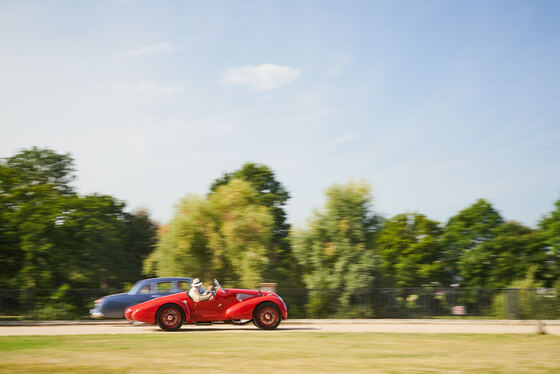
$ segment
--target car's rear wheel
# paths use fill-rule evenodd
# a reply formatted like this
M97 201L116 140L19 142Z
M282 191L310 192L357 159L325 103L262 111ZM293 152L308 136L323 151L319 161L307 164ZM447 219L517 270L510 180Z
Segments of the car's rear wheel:
M156 322L160 328L166 331L175 331L179 329L182 325L184 320L182 311L181 311L180 307L174 304L166 304L160 308L156 314Z
M271 302L265 302L258 305L255 309L253 313L253 322L258 328L267 330L271 330L277 328L281 321L281 314L280 310L277 305Z

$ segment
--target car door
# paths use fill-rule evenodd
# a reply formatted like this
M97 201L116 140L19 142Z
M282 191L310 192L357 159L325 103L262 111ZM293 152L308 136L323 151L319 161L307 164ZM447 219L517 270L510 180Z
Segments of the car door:
M216 321L225 320L225 311L232 303L226 291L222 289L217 290L213 299L205 301L194 302L193 319L197 322L212 321Z
M153 298L154 292L151 284L147 284L140 288L134 296L132 296L133 300L134 303L130 305L133 305L138 304L149 300Z

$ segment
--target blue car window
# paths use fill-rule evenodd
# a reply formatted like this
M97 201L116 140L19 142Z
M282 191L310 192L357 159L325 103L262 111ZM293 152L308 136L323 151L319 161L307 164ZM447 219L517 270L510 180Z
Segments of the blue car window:
M178 289L184 291L189 291L191 286L189 282L179 281L178 284Z
M139 293L142 294L147 294L151 293L151 288L149 284L147 285L146 285L139 290Z
M167 293L171 292L172 287L172 283L170 282L158 282L157 285L157 293Z

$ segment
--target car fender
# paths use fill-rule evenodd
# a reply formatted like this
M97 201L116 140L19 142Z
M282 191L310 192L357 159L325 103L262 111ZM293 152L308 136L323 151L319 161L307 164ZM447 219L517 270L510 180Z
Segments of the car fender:
M125 313L125 317L130 320L154 324L156 323L155 319L157 311L164 305L169 304L174 304L179 306L182 310L184 314L184 322L189 322L191 314L189 306L187 304L186 299L180 297L176 294L148 301L128 308Z
M283 302L279 298L275 296L269 295L270 296L255 297L244 300L228 308L225 313L225 317L228 319L233 320L252 319L255 307L263 302L271 302L275 304L280 310L282 314L282 318L285 319L287 318L287 310Z

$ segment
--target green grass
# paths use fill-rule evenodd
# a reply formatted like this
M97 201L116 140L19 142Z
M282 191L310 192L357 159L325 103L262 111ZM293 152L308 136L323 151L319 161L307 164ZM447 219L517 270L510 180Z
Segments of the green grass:
M540 335L426 334L335 333L238 331L224 332L195 332L183 330L176 333L125 335L39 336L0 337L0 373L181 373L185 372L208 373L222 372L313 373L319 372L332 373L402 373L560 373L560 336Z

